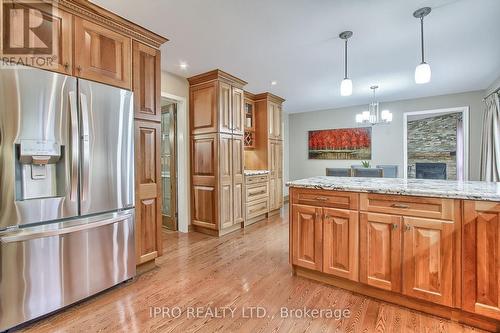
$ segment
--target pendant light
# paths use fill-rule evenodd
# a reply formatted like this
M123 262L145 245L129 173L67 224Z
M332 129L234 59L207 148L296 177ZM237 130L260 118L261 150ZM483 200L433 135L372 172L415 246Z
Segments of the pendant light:
M431 11L431 7L424 7L417 10L413 13L413 16L420 19L421 31L421 63L416 67L415 72L415 82L418 84L424 84L430 82L431 78L431 69L429 65L425 62L424 57L424 30L423 25L424 17L428 15Z
M380 113L379 103L376 99L375 93L379 86L375 85L370 87L373 93L373 101L369 105L368 110L356 115L355 119L357 124L367 124L372 125L383 124L387 124L391 122L393 117L391 112L388 110L382 110Z
M352 82L350 78L348 76L347 66L348 62L347 57L348 55L347 50L348 44L347 46L348 40L351 36L352 38L353 32L351 31L345 31L341 33L340 32L339 37L344 40L345 40L344 65L344 78L341 83L341 96L348 96L352 95Z

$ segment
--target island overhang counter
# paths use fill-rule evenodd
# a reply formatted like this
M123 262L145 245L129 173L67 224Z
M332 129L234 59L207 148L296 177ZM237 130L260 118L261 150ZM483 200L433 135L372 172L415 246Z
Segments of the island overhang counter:
M491 182L427 180L415 179L335 177L322 176L287 182L290 189L290 261L294 274L327 283L362 294L492 331L500 331L500 184Z

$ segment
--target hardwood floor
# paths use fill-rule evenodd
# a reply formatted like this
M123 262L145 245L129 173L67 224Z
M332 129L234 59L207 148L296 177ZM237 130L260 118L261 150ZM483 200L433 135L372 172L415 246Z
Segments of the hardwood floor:
M184 234L164 231L163 236L164 257L157 259L158 268L140 276L134 281L122 285L25 328L26 332L245 332L454 332L482 332L447 320L410 310L292 275L288 260L288 222L287 208L283 214L220 238L215 238L197 233ZM352 316L340 320L328 319L281 318L280 307L292 309L315 308L349 309ZM193 306L214 309L224 307L235 309L233 318L227 310L227 318L212 318L204 312L202 318L187 318ZM178 308L183 311L178 318L151 316L152 306L170 308L176 317ZM265 318L248 318L251 306L266 310Z

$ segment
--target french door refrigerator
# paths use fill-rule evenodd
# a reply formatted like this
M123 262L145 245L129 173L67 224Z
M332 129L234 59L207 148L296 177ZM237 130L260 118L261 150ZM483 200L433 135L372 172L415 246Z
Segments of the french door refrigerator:
M3 65L0 69L0 331L52 312L129 279L135 275L134 220L134 191L133 94L129 91L38 69Z

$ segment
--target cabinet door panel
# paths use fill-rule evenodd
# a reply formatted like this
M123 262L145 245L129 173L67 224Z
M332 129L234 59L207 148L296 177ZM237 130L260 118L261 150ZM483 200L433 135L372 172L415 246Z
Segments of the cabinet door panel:
M161 121L161 109L160 102L161 88L160 75L161 77L160 60L160 51L142 44L134 41L133 44L133 82L135 118L156 121Z
M243 90L238 88L232 87L232 122L233 134L240 135L244 135L244 94Z
M410 296L445 305L452 306L452 298L453 282L452 278L453 268L453 251L454 247L453 236L454 227L452 222L448 222L428 219L404 217L403 262L403 293Z
M82 78L113 85L127 89L131 89L131 39L94 23L85 20L79 17L74 17L75 69L75 74Z
M161 192L160 161L159 156L161 128L159 123L140 121L136 121L135 126L135 165L136 199L136 255L137 263L140 264L153 259L161 254L162 249L161 236Z
M233 225L233 178L232 147L232 135L228 134L220 134L219 143L219 178L220 194L219 198L220 212L220 225L222 229Z
M322 231L321 208L311 206L297 205L292 205L292 239L293 237L292 261L294 265L316 270L322 270Z
M233 222L234 224L243 222L244 218L244 199L245 195L244 188L244 169L243 165L244 163L243 159L244 149L244 140L242 136L232 135L232 159L233 185Z
M218 131L217 88L217 82L209 82L209 83L198 85L190 88L190 99L189 103L190 111L190 120L191 134L193 135L197 134L214 133Z
M401 217L389 215L366 213L360 213L360 274L360 282L379 288L400 292L401 286Z
M273 120L274 128L274 138L281 140L282 138L282 121L281 108L280 106L276 104L273 111L274 122Z
M233 129L232 128L232 116L231 97L232 93L231 86L228 84L223 82L219 82L219 131L225 133L232 133Z
M464 310L500 320L500 204L496 203L491 203L487 204L471 201L464 201L463 207L464 211L463 238L463 280L464 284L462 292L463 298L462 302ZM478 207L480 206L490 206L488 207Z
M356 281L358 281L358 211L352 211L328 208L323 208L323 272Z
M5 44L11 46L13 49L3 49L5 58L12 56L23 59L28 58L25 62L27 65L61 73L71 75L72 71L72 15L56 7L49 3L45 3L41 1L34 1L18 2L14 1L8 4L9 8L13 13L20 14L26 17L29 23L35 22L37 26L30 31L30 37L25 36L24 24L9 24L9 31L4 32ZM6 19L11 19L10 14ZM35 57L31 62L31 57Z
M277 205L276 189L277 187L277 179L275 178L270 178L269 181L269 210L271 211L276 209Z
M276 104L272 102L268 102L268 138L270 139L274 139L276 138L275 129L276 125L275 124L275 112Z

